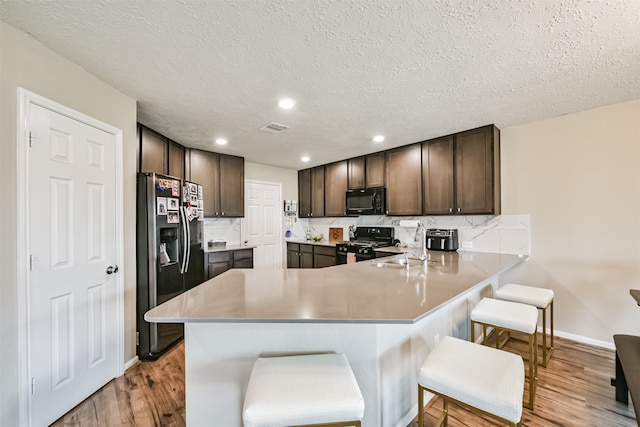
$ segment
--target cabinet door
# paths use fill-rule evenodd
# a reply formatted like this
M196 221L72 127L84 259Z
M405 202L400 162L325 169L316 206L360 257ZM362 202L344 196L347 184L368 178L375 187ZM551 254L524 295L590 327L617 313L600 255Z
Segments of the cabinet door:
M423 192L423 214L431 215L448 214L453 214L455 205L454 192L454 136L448 136L423 142L422 147Z
M168 145L168 140L161 135L141 125L140 126L140 172L151 172L168 175L168 163L167 159Z
M386 160L384 151L366 156L365 161L365 183L367 188L385 186L386 170Z
M325 185L324 181L325 175L324 166L311 168L311 217L323 217L325 212L325 196L324 187Z
M315 254L314 257L314 268L322 268L336 265L336 258L335 256L331 256L319 254Z
M244 158L240 157L225 155L220 155L220 170L220 216L231 217L244 217Z
M422 215L422 165L421 158L422 148L420 143L392 150L386 152L386 181L387 215Z
M169 141L168 146L168 175L180 178L184 180L185 178L185 150L183 146L173 141Z
M300 268L313 268L314 266L313 262L314 260L314 255L311 253L300 252Z
M365 156L351 159L348 160L348 189L352 190L365 188Z
M300 252L296 250L288 250L287 253L287 268L300 268Z
M224 262L212 263L207 265L207 278L210 279L219 275L231 269L233 264L229 261L230 262Z
M311 216L311 171L312 170L308 169L298 171L298 182L299 202L298 206L299 212L299 217L303 218Z
M335 217L346 216L346 204L345 199L348 186L348 165L346 160L341 162L333 163L325 166L325 217L333 216Z
M219 181L219 155L215 153L200 150L190 149L190 180L203 186L204 217L211 217L218 216L220 211L219 202L220 202L219 191L220 186Z
M500 214L500 206L499 189L500 185L499 174L499 146L497 134L499 132L495 126L488 126L456 134L455 144L456 148L456 213L465 214Z

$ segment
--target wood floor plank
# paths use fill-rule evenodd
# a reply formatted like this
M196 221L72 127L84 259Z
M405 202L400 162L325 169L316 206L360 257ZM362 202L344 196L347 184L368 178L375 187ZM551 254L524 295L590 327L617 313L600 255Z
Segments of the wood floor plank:
M636 427L637 423L633 408L615 401L615 394L610 382L615 370L615 356L613 351L556 337L556 349L547 368L539 367L539 381L536 396L535 411L523 409L523 425L527 427L586 427ZM184 344L180 343L155 362L139 362L120 377L112 381L53 424L57 427L147 426L182 427L186 426L184 375ZM494 421L482 418L454 406L450 406L450 427L490 427L498 425ZM443 404L438 399L426 409L426 427L432 427L440 413ZM528 350L527 343L516 337L508 342L504 349L526 356ZM408 425L417 427L417 418Z

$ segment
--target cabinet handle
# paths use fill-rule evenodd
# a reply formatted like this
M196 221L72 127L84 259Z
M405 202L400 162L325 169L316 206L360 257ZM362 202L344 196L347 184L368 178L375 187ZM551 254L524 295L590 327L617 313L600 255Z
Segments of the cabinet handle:
M461 208L458 207L457 210L458 214L459 213L461 212Z
M449 212L452 213L453 212L453 208L449 208Z
M310 216L313 216L313 213L310 213Z
M221 212L221 215L224 216L225 215L224 212Z

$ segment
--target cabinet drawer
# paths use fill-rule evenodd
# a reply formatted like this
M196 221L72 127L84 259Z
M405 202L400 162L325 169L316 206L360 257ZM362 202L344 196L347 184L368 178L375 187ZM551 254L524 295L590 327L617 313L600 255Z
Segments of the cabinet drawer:
M307 253L313 253L313 245L301 244L300 243L299 248L300 252Z
M336 256L336 249L335 247L321 246L315 246L315 251L314 253L319 255Z
M235 260L234 263L234 268L253 268L253 259L243 259L239 260Z
M224 252L219 252L209 253L208 256L208 263L228 262L232 261L232 251L222 251Z
M301 244L296 243L292 243L288 242L287 245L287 250L290 251L299 251L300 245Z
M245 250L240 250L234 251L234 255L233 256L237 266L237 260L242 260L253 259L253 249L243 249Z

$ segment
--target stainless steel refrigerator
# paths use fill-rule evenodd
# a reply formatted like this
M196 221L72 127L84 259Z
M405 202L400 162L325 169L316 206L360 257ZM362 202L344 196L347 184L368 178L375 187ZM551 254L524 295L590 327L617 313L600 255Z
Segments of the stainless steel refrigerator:
M148 323L144 319L144 313L158 305L204 282L204 255L202 247L202 221L204 204L202 186L173 177L150 173L139 173L137 177L137 352L140 359L155 359L183 336L183 324Z

